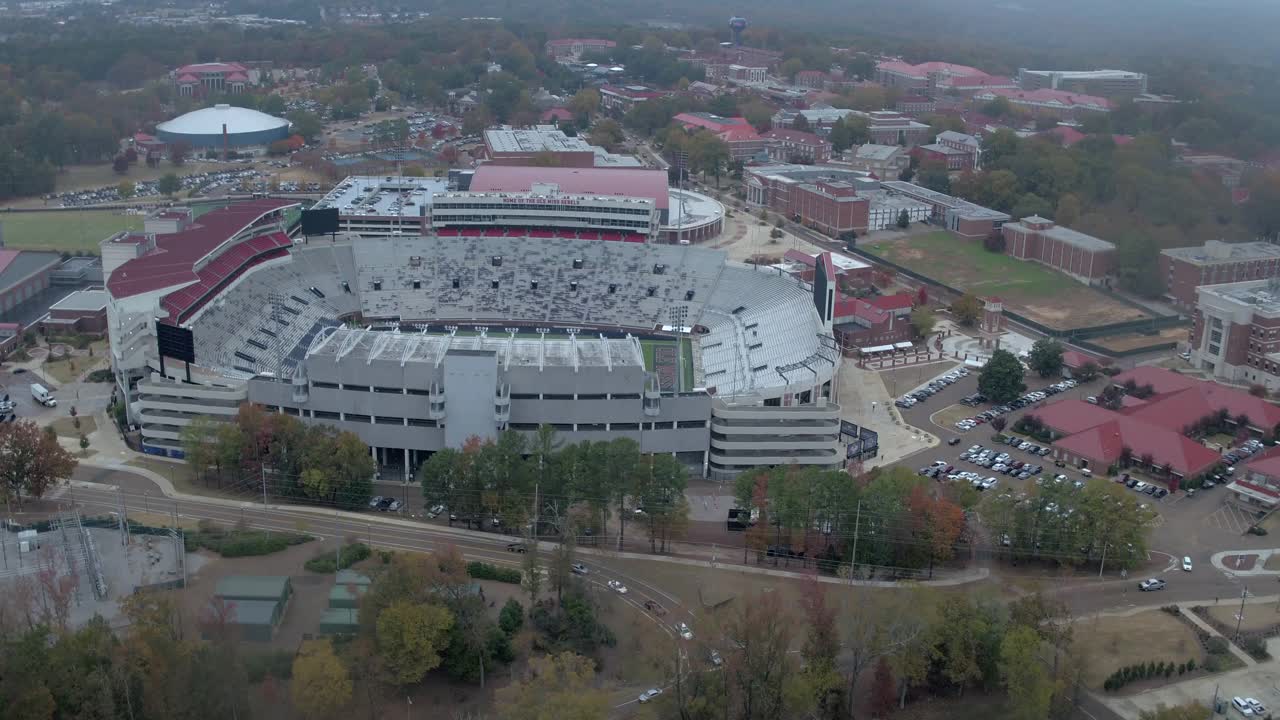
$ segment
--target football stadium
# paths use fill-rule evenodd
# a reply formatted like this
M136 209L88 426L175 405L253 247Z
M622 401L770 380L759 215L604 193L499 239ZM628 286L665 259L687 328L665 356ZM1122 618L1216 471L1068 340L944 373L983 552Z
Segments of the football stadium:
M180 431L197 416L230 419L244 401L355 433L368 444L385 477L415 470L432 452L511 429L531 433L549 423L565 443L632 437L645 452L670 452L704 477L725 478L755 466L785 464L840 467L845 459L834 380L841 358L831 331L835 278L829 255L822 255L811 283L770 268L731 263L720 249L655 242L654 233L571 221L550 228L546 218L564 216L563 205L528 225L428 224L411 234L364 236L346 231L307 238L297 234L295 202L261 199L237 203L173 225L120 233L102 243L113 366L130 422L140 428L145 451L181 458ZM653 217L649 200L636 200L641 219ZM583 200L583 213L600 217L600 208Z

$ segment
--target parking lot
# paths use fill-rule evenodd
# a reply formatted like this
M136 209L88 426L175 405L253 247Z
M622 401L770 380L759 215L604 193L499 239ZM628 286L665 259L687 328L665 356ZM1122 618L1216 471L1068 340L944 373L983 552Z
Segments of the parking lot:
M1216 696L1224 711L1223 715L1214 715L1231 719L1270 717L1265 712L1260 715L1242 713L1233 705L1234 698L1251 698L1275 712L1274 708L1280 707L1280 691L1276 688L1280 680L1280 661L1272 660L1257 665L1225 673L1199 677L1126 697L1103 696L1103 702L1123 717L1137 717L1142 711L1153 711L1160 705L1172 706L1195 702L1208 706ZM1271 638L1268 642L1268 650L1272 653L1280 652L1280 641Z

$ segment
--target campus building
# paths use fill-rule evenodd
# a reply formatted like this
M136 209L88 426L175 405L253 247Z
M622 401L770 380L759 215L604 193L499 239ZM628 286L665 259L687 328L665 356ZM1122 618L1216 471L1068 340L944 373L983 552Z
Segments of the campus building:
M909 182L882 180L880 184L882 188L929 205L931 209L931 219L945 228L963 236L976 238L985 237L1000 230L1004 223L1011 219L1008 214L980 206L976 204L922 187Z
M896 180L910 165L911 158L908 150L902 146L868 143L851 148L844 153L843 159L852 169L874 175L878 179Z
M1107 97L1057 90L1045 89L1029 90L996 88L982 91L971 96L975 105L989 102L998 98L1004 98L1012 107L1024 110L1034 115L1058 119L1081 119L1091 114L1112 112L1114 105Z
M1264 385L1269 390L1280 388L1280 281L1274 278L1201 286L1197 290L1190 345L1191 363L1211 375L1227 382Z
M1210 239L1203 246L1163 249L1158 259L1158 269L1166 288L1165 297L1181 309L1193 309L1199 301L1195 290L1201 286L1280 277L1280 246L1265 242L1231 243Z
M688 131L704 129L710 132L726 143L732 159L741 162L766 157L772 142L761 136L743 117L734 117L728 118L704 112L678 113L673 119L673 123L679 124Z
M1146 74L1122 70L1064 71L1019 69L1017 77L1019 88L1026 90L1051 89L1105 97L1134 96L1146 93L1148 88L1148 78Z
M1004 223L1002 227L1006 253L1020 259L1037 261L1061 271L1086 284L1105 284L1111 273L1115 251L1114 244L1080 232L1056 225L1051 220L1031 215L1016 222Z
M830 160L832 147L829 141L812 133L785 129L771 129L760 136L771 143L768 148L769 159L775 162L792 163L824 164Z
M604 85L599 88L601 109L606 112L618 115L624 115L639 103L664 97L668 94L642 85L633 84L624 86Z
M611 53L616 47L616 42L611 40L578 38L564 38L546 41L545 48L547 55L558 61L576 61L585 53Z
M214 94L227 94L232 95L243 94L249 88L259 83L260 71L238 63L213 62L185 65L171 72L178 95L186 97L201 97Z
M62 260L60 253L22 250L5 249L0 245L0 321L17 318L23 305L50 287L52 274Z
M940 87L944 88L956 78L978 78L988 76L985 72L973 67L937 61L914 64L898 61L879 62L876 67L876 81L883 86L932 96Z

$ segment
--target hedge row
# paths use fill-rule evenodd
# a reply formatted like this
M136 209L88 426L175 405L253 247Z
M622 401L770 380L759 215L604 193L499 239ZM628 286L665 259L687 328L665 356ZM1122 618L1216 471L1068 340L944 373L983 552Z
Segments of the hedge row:
M1194 658L1180 664L1176 664L1171 661L1152 662L1126 666L1113 673L1104 683L1104 690L1109 691L1116 691L1131 682L1153 678L1169 678L1176 671L1179 676L1196 669L1197 665Z
M204 547L226 558L260 556L282 551L291 546L301 544L313 540L313 536L300 534L241 529L227 530L206 528L186 533L186 547L189 553Z
M511 569L501 568L489 563L474 561L467 564L468 575L473 578L491 580L513 584L520 584L522 579L522 571Z
M312 572L329 574L341 569L345 569L371 556L372 552L368 546L362 543L355 543L341 547L340 557L336 557L334 552L323 552L309 560L304 565L305 569Z

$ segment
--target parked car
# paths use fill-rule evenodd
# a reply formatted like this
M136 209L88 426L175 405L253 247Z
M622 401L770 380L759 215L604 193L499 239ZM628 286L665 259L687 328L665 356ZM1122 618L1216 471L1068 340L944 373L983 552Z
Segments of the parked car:
M1165 581L1153 578L1139 582L1139 590L1144 592L1161 590L1165 589L1166 585Z
M510 552L525 553L527 549L524 543L520 542L514 542L506 544L506 550Z
M611 589L620 594L625 594L629 591L624 584L615 580L609 580L606 584Z
M694 636L692 631L686 623L682 622L678 624L677 629L681 637L685 640L692 640Z
M953 437L948 441L948 445L953 446L957 445L961 442L961 438L957 437Z
M1244 698L1238 696L1232 698L1232 706L1243 715L1247 716L1251 716L1254 714L1252 708Z
M723 660L717 650L711 649L709 652L709 659L712 664L716 666L720 666L723 664Z
M586 566L581 563L574 563L571 567L571 572L575 574L584 575L589 574L589 571Z
M661 604L653 600L646 600L643 604L645 609L659 616L665 615L667 611Z
M377 509L383 501L383 496L378 495L372 497L367 505L371 508Z

